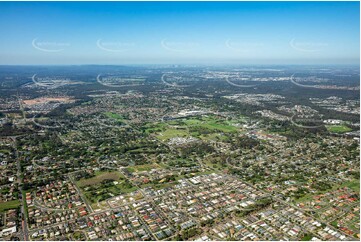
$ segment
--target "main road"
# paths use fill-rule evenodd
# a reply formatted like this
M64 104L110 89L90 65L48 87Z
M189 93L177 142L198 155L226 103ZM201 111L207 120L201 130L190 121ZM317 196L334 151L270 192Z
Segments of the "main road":
M16 145L16 138L15 136L10 138L13 140L12 145L15 151L14 156L15 154L15 159L17 163L17 180L18 186L22 199L21 209L22 219L22 232L24 240L24 241L28 241L29 240L28 229L27 214L25 210L26 198L24 195L23 190L23 182L22 178L21 165L19 157L18 152Z

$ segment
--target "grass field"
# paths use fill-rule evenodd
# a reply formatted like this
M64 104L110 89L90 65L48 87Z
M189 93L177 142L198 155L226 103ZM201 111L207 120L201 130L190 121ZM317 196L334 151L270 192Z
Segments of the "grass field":
M191 136L205 140L221 140L224 138L219 134L223 133L236 132L240 129L233 125L232 122L213 116L208 116L206 117L195 117L173 120L168 122L152 124L147 127L146 132L155 134L158 139L165 141L175 137L189 137Z
M122 182L119 184L115 186L119 189L121 189L119 190L123 193L129 193L137 190L138 188L136 186L132 186L128 181L128 183Z
M351 189L355 191L356 192L360 192L360 181L358 180L354 180L352 181L346 182L341 185L341 186L350 188Z
M152 169L162 168L157 164L146 164L144 165L140 165L128 167L127 168L130 172L134 172L149 171Z
M159 183L157 184L149 183L141 185L141 188L151 187L155 190L158 190L166 188L175 186L175 185L179 183L177 182L173 182L169 183Z
M302 203L313 199L313 197L317 194L312 193L308 193L294 200L295 203Z
M109 112L105 112L104 114L109 118L115 119L118 120L122 120L124 119L120 114Z
M352 129L344 125L327 125L326 127L329 132L336 133L343 133L351 131Z
M224 132L235 132L239 129L238 128L234 126L229 124L230 123L221 119L216 118L216 117L211 116L209 117L203 117L200 119L192 118L184 120L184 121L187 125L188 126L197 126L205 128L212 130L218 130Z
M124 176L119 172L115 171L113 172L100 172L96 173L96 176L88 179L82 179L78 181L78 185L81 187L98 184L107 179L109 179L117 181L122 178L124 178Z
M166 129L168 125L166 124L168 123L154 123L148 124L144 126L145 130L146 133L151 134L151 133L153 134L157 134L161 132L164 132Z
M90 202L94 204L98 202L103 201L113 196L116 196L120 194L129 193L137 190L137 187L132 185L132 183L127 179L118 171L113 171L111 172L96 172L95 177L87 179L82 179L77 182L78 186L82 189L86 197ZM113 180L114 182L110 181L102 182L106 180ZM119 183L113 183L117 181Z
M214 170L223 170L224 168L221 163L217 162L212 163L211 160L207 159L203 160L203 162L209 167Z
M220 141L228 141L231 139L227 136L219 133L211 133L213 134L199 135L198 137L203 140L207 140Z
M13 200L11 201L0 203L0 212L6 211L6 210L18 208L21 204L22 203L18 200Z
M188 131L186 130L182 130L170 128L168 129L167 129L163 132L159 133L156 137L159 139L164 141L175 137L189 137L190 135Z

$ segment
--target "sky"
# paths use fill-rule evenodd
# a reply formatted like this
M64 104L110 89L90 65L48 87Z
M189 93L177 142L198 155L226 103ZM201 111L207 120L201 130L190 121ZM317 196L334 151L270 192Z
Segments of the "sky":
M360 54L360 2L355 2L0 2L0 65L37 65L128 64L322 64L359 64Z

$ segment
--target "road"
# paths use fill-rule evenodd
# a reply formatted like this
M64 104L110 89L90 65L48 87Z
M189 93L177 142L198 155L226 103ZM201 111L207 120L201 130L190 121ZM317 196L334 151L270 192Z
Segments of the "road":
M24 204L26 204L26 198L27 197L23 196L23 187L22 189L23 183L22 176L20 159L19 158L18 151L16 145L16 138L15 136L10 138L14 141L13 142L12 144L15 151L15 159L17 163L17 180L18 186L20 193L22 196L22 203L21 207L22 221L22 234L25 242L29 240L28 229L28 223L25 209Z
M69 178L72 183L74 184L75 188L77 191L79 195L84 202L89 212L90 211L92 213L94 212L93 208L90 206L87 200L84 196L77 184L74 180L74 179L73 175L68 175Z

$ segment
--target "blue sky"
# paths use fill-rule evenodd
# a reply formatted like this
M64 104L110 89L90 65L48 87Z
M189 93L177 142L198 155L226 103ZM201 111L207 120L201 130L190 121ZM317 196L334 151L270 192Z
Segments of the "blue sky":
M358 64L360 48L359 2L0 2L0 64L179 64Z

